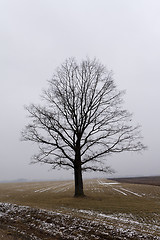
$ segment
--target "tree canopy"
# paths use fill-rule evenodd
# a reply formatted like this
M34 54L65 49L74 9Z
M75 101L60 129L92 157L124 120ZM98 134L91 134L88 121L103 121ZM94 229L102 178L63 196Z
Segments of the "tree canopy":
M116 153L127 151L140 151L146 148L141 141L140 130L140 125L133 126L132 120L132 116L127 110L123 109L123 97L124 91L118 91L114 82L111 72L96 59L86 59L77 64L76 59L72 58L65 61L55 72L52 78L49 82L49 86L47 90L43 91L43 105L38 105L32 104L26 108L29 113L31 123L27 125L22 133L23 140L35 142L39 145L39 153L33 157L32 162L36 163L38 162L51 164L52 168L73 168L75 175L75 196L83 195L83 190L82 171L96 171L107 172L111 169L106 165L107 156Z

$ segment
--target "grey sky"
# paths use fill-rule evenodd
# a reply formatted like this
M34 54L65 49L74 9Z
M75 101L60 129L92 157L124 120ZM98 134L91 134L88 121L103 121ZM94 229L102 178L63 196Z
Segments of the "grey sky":
M142 154L128 153L113 156L108 159L108 164L115 169L118 175L153 175L160 174L160 153L159 149L160 119L160 96L159 92L160 86L160 0L154 0L42 0L0 0L0 110L1 114L0 121L0 181L3 180L19 178L38 179L58 179L71 177L70 172L50 171L48 173L49 166L29 165L31 155L36 151L36 145L20 142L20 133L22 129L27 121L25 112L23 106L33 102L39 102L41 90L47 86L46 80L51 78L55 68L63 62L66 58L74 56L79 60L88 56L91 58L96 57L111 70L113 70L115 82L120 90L126 89L125 102L125 106L129 111L134 113L134 122L142 124L142 134L144 138L144 143L148 146L149 150Z

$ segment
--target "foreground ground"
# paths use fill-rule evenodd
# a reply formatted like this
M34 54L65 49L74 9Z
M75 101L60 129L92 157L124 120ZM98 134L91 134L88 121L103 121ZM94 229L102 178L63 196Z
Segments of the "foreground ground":
M147 185L119 183L115 181L93 179L95 180L85 180L84 187L87 197L83 199L73 199L73 181L59 182L53 182L0 184L0 239L11 240L32 240L71 239L78 240L82 239L86 240L93 239L160 239L160 187Z

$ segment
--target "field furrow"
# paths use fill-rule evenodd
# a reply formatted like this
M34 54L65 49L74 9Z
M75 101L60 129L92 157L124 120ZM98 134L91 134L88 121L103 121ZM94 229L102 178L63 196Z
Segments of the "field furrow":
M99 240L108 239L153 239L160 240L160 187L147 185L122 183L105 179L89 179L84 181L84 189L86 196L85 198L74 198L74 185L73 181L54 181L50 182L14 183L0 184L0 239L11 240L47 240L70 239L79 240L83 239L86 240L95 239Z

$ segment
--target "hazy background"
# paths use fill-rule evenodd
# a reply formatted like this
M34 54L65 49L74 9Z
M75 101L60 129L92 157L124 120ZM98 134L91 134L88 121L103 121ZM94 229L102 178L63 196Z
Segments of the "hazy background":
M142 134L144 138L144 144L148 145L149 149L142 154L129 153L114 155L108 159L108 164L116 170L116 176L160 175L160 148L159 144L160 126L160 12L160 0L0 0L0 181L20 178L35 179L57 179L72 178L72 173L69 171L48 171L51 166L29 165L30 158L36 150L36 145L20 141L20 133L27 122L26 113L23 106L31 103L39 102L42 89L47 87L47 80L51 78L55 68L59 65L67 58L73 56L80 60L88 56L91 58L96 57L111 70L113 70L115 82L120 90L126 89L125 102L125 106L129 111L134 113L134 122L142 124ZM84 175L87 176L103 176L98 174Z

